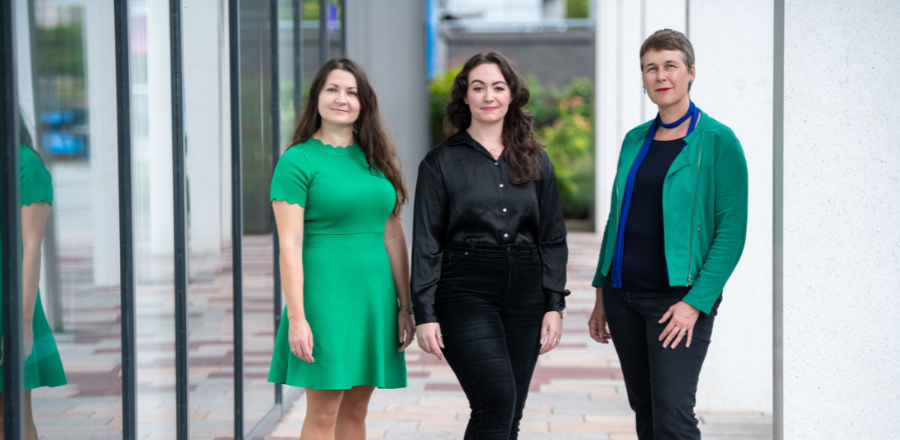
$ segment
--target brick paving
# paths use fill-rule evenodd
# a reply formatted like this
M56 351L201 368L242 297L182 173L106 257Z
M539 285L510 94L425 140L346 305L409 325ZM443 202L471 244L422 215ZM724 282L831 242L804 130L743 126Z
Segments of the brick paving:
M82 163L59 163L53 169L56 194L54 212L57 217L64 331L55 334L69 385L52 388L39 388L33 392L35 419L41 439L122 439L119 287L94 286L89 169ZM230 250L225 250L221 255L191 256L188 293L189 404L190 434L192 439L211 440L233 437L233 382L232 271ZM175 439L175 370L173 266L171 257L157 257L146 252L148 221L137 207L136 212L137 270L136 314L138 413L138 439ZM244 238L244 345L245 426L249 431L266 413L274 403L274 386L265 382L274 341L272 279L272 236L249 236Z
M540 358L533 378L519 438L523 440L636 440L633 413L628 404L618 360L612 345L597 344L588 336L587 323L595 300L591 285L600 241L596 235L588 233L569 233L570 260L568 271L570 295L561 346ZM367 424L367 438L405 440L462 440L469 415L468 403L454 375L446 363L424 353L414 343L407 353L409 387L398 390L377 390L370 403ZM772 439L772 416L759 413L725 414L698 414L705 440L757 440ZM270 440L298 439L307 402L301 397L269 437Z
M90 227L90 180L86 170L58 164L54 169L56 196L55 212L58 217L65 331L55 335L69 382L68 386L34 390L35 421L42 439L121 439L119 292L115 287L94 287ZM633 421L613 346L594 343L588 335L586 322L593 304L592 280L599 238L588 233L570 233L569 312L564 325L563 344L540 359L533 379L520 437L524 440L559 439L635 439ZM231 288L231 255L225 254L190 259L189 307L190 431L192 439L224 440L233 436L233 372ZM138 409L139 439L175 439L174 306L171 258L159 258L143 253L138 256L137 317ZM423 353L413 344L407 355L410 387L399 390L379 390L374 394L368 419L368 437L390 439L462 439L468 415L468 403L447 364ZM265 383L273 342L271 236L245 237L244 262L245 425L248 429L261 419L274 400L273 385ZM705 440L771 440L771 415L751 414L699 414ZM301 397L270 436L271 440L298 439L307 401ZM148 239L139 235L147 229L147 219L136 215L139 252Z

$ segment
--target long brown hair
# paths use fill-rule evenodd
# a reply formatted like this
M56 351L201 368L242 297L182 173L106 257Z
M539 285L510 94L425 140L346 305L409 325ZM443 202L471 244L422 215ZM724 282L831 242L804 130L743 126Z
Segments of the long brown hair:
M503 122L502 140L504 145L503 157L510 164L513 172L509 180L516 185L526 185L541 178L540 167L540 152L543 146L533 135L533 116L524 107L530 99L530 93L524 81L506 57L498 52L492 51L471 56L453 82L450 101L446 106L446 116L444 120L444 128L447 135L467 129L471 125L472 117L471 110L464 100L467 94L469 73L477 66L488 63L497 65L510 89L512 97Z
M404 177L396 150L380 115L376 95L363 69L354 61L344 58L336 58L328 61L320 69L312 81L309 96L300 119L291 139L291 146L306 142L321 126L322 120L318 110L318 98L328 76L333 70L343 70L354 75L357 82L357 94L361 107L359 117L352 127L358 142L365 152L370 169L381 171L394 187L396 192L396 203L393 213L399 215L408 198Z

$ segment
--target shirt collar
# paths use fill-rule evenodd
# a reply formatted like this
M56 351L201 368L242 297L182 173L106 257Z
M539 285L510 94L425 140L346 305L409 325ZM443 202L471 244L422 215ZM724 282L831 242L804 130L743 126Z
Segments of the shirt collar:
M447 139L447 145L467 145L471 147L476 151L488 157L493 161L497 161L499 159L494 159L485 147L471 137L471 135L465 130L461 130Z

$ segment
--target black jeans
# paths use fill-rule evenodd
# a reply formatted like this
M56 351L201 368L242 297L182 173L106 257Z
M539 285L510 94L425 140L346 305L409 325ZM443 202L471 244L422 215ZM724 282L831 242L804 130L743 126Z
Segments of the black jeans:
M690 348L686 347L686 337L682 339L677 348L662 348L662 342L657 339L669 323L658 323L668 309L683 298L684 292L650 293L635 293L611 287L607 278L603 285L603 304L614 345L620 361L630 404L636 415L637 434L640 440L700 439L701 435L694 412L695 398L700 371L710 343L714 320L721 296L708 316L701 312L694 328Z
M443 334L444 356L457 377L470 403L471 413L464 440L512 440L518 438L518 429L530 384L540 350L540 336L545 300L542 289L541 262L536 247L519 245L493 246L448 244L443 246L443 264L435 300L435 311Z

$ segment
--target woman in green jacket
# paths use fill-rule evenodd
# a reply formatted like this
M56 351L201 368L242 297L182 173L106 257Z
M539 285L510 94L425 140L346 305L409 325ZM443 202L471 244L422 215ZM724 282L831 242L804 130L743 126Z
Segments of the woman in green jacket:
M595 278L596 304L589 322L592 338L606 344L615 334L615 346L621 365L631 407L635 411L638 439L701 439L693 411L698 378L710 342L714 318L725 285L741 255L746 237L748 190L748 175L743 149L731 129L702 112L692 103L689 93L696 74L692 45L682 33L668 29L656 32L643 43L640 54L644 91L660 110L656 118L631 130L625 137L620 154L608 221L604 233Z

